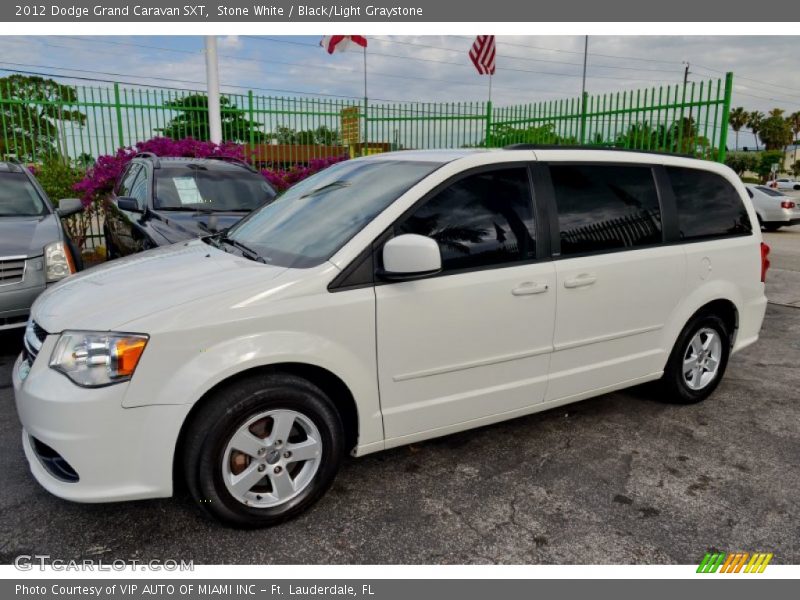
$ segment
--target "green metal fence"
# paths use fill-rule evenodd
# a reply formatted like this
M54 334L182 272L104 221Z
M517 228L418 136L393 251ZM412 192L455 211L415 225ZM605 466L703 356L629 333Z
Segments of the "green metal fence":
M260 96L253 93L224 95L221 100L223 139L244 144L248 161L259 167L285 166L331 156L358 155L402 149L501 147L514 143L607 146L688 154L722 162L725 157L733 74L721 79L594 95L552 101L496 107L491 102L407 103L370 102L364 99L313 98ZM209 138L206 94L200 91L120 85L70 85L39 77L13 75L0 78L0 158L14 157L22 161L41 164L55 159L79 169L90 166L99 155L115 153L118 149L155 136ZM102 243L100 210L85 235L88 248Z
M720 161L724 160L732 74L724 79L665 86L510 106L493 106L491 102L411 103L376 103L363 100L271 97L252 94L227 94L222 97L223 138L248 145L250 160L263 165L298 162L345 152L365 153L401 149L501 146L516 142L599 145L693 154ZM53 157L67 157L75 164L88 164L99 155L114 153L117 148L156 136L208 138L207 103L203 92L177 89L113 86L76 86L57 84L48 80L15 76L0 79L0 154L38 163Z

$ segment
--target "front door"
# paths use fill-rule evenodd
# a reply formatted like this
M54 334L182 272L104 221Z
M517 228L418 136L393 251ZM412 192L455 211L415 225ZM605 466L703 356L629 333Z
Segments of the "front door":
M468 174L437 191L394 225L394 234L415 233L432 237L441 246L443 273L422 280L376 285L378 362L380 395L387 442L452 431L512 416L544 400L555 317L555 270L551 261L537 262L537 231L528 169L525 165L498 167Z

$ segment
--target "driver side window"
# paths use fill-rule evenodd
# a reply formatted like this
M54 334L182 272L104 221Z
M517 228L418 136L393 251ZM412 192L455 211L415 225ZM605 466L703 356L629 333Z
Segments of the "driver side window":
M430 237L438 243L442 257L442 268L444 272L524 261L536 258L535 227L530 183L527 167L513 167L475 173L453 183L428 200L403 221L395 225L394 235L413 233Z
M143 210L147 202L147 170L144 168L140 168L137 175L132 184L129 195L137 200L138 207Z

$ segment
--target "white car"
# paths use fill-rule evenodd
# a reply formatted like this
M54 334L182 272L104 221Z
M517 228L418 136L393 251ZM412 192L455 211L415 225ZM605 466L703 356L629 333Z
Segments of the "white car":
M800 181L797 181L786 178L778 178L767 183L767 186L780 190L800 190Z
M765 312L764 278L768 263L755 212L737 175L724 165L667 155L605 150L515 148L500 150L410 151L383 154L339 163L304 181L222 234L148 251L69 278L37 299L12 376L17 408L23 427L22 443L34 477L51 493L73 501L100 502L171 496L176 477L185 479L199 508L230 525L248 527L270 525L295 516L319 499L331 484L345 454L358 456L533 413L657 379L666 400L685 404L706 399L719 384L731 354L756 342Z
M795 225L800 223L800 199L795 199L765 185L746 184L745 187L755 209L760 223L768 231L775 231L781 227Z

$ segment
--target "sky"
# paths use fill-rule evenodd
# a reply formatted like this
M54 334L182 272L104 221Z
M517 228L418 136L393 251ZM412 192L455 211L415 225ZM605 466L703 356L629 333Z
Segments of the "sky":
M586 88L592 94L674 84L683 80L685 63L689 62L689 81L717 80L728 70L735 72L732 105L765 112L778 106L788 113L800 110L800 37L705 36L590 36ZM206 78L202 36L0 36L0 77L8 69L147 85L202 89ZM291 96L301 93L332 97L364 97L364 59L360 50L328 56L318 44L322 36L223 36L218 39L222 91L241 93L252 88L256 94ZM467 36L368 36L367 79L369 99L392 101L486 101L489 91L488 77L477 74L466 55L474 38ZM492 81L492 101L497 106L576 97L581 91L584 36L497 36L497 72ZM750 136L742 131L740 145L747 145Z

